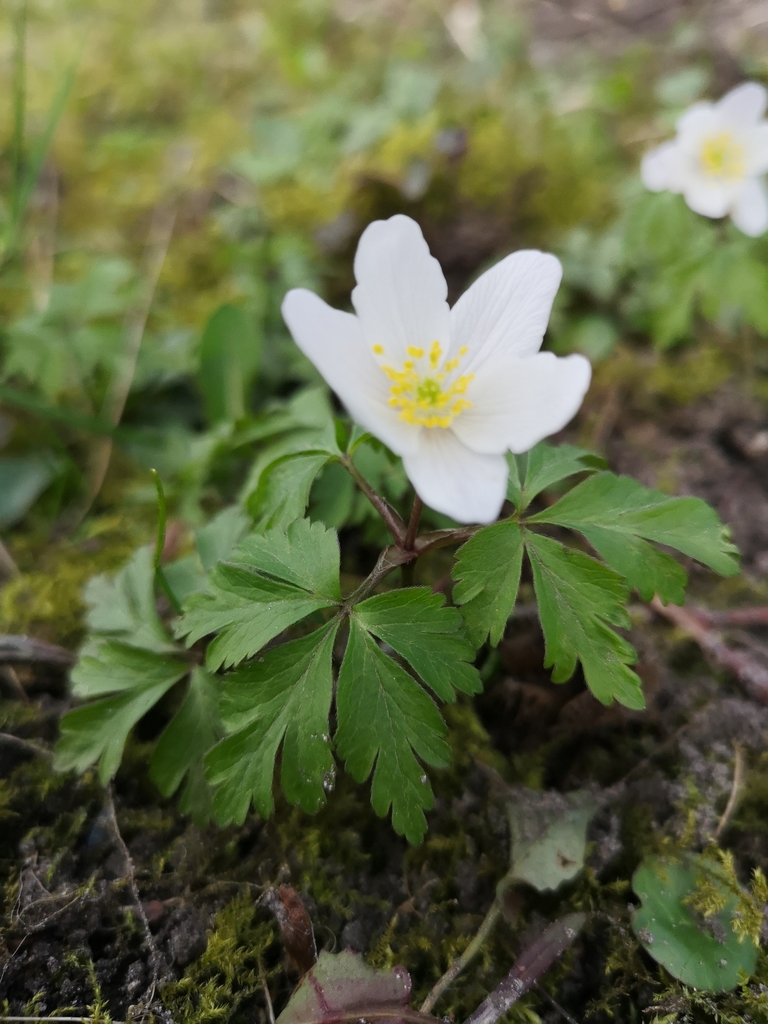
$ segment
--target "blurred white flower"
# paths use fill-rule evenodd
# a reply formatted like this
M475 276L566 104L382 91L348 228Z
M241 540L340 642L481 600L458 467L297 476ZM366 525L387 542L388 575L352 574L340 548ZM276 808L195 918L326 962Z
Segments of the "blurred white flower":
M768 196L761 177L768 169L768 121L763 120L768 96L765 88L757 83L749 82L736 87L715 103L697 102L678 119L676 138L648 152L642 161L641 172L643 182L649 190L682 193L688 206L694 211L707 217L718 218L730 214L737 227L748 236L760 236L768 227Z
M588 360L578 354L562 358L539 351L562 272L556 257L536 251L513 252L480 277L450 310L446 300L447 286L439 265L431 255L417 223L400 215L370 224L361 236L354 263L357 286L351 295L356 315L333 309L310 290L290 290L283 303L283 315L299 348L308 356L357 422L402 457L407 475L424 503L462 523L491 522L498 516L505 498L508 470L504 452L522 453L567 424L580 407L592 374Z

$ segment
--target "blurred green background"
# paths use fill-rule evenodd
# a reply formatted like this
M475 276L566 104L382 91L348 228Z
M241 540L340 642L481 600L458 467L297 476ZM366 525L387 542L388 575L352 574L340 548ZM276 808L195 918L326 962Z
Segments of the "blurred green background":
M768 242L693 215L678 196L646 194L637 175L642 152L670 135L679 112L699 97L716 97L740 80L766 76L766 52L759 3L658 3L653 0L582 0L574 4L460 0L171 0L162 4L105 0L12 0L0 24L0 140L0 525L12 538L71 534L89 513L131 508L136 516L151 515L155 496L146 469L156 465L183 520L196 526L221 504L239 497L255 512L253 459L278 435L306 426L317 376L290 341L278 311L286 288L309 285L340 306L349 302L352 257L359 233L371 219L403 211L419 220L456 296L476 274L512 249L535 245L557 253L566 269L546 344L558 351L583 350L598 368L584 422L596 417L617 379L677 402L706 393L747 361L752 393L768 396ZM337 526L352 517L349 495L326 514Z

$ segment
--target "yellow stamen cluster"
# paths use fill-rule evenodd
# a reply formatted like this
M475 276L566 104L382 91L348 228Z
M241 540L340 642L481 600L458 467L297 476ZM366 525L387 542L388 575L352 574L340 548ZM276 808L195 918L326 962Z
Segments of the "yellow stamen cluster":
M705 139L702 145L700 153L700 164L703 171L707 176L729 179L737 179L743 177L746 171L745 151L743 146L730 131L722 131Z
M442 364L443 351L439 341L433 341L428 352L421 348L412 346L407 349L408 358L400 371L386 364L380 367L391 382L389 405L398 410L400 418L409 423L430 428L446 428L461 411L470 407L472 403L463 397L474 375L467 374L451 379L467 349L462 347L457 356ZM373 345L375 355L384 355L384 348L380 345Z

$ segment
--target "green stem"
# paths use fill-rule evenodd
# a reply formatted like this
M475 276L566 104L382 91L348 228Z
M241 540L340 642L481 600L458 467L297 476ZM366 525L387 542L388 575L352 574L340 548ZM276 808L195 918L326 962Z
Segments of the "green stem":
M508 817L510 822L510 868L497 885L494 900L477 932L465 949L433 987L420 1008L421 1013L430 1013L435 1003L478 953L492 932L502 912L505 895L516 880L513 870L513 850L511 840L511 810L509 809Z
M348 454L343 454L340 459L341 464L345 467L381 517L392 534L397 545L402 546L406 532L403 521L397 512L371 486L355 465L352 459Z
M158 499L158 522L157 537L154 556L154 566L157 583L164 592L176 614L182 614L182 607L172 590L162 567L162 557L165 544L167 515L166 501L161 479L157 470L153 468L151 472L156 487Z
M14 44L13 63L13 131L11 148L12 154L12 196L11 205L13 219L18 215L24 175L24 147L26 104L26 45L27 5L26 0L22 0L14 16L13 23Z
M404 550L409 551L414 550L415 542L421 515L423 508L423 503L418 494L415 496L411 514L403 544Z

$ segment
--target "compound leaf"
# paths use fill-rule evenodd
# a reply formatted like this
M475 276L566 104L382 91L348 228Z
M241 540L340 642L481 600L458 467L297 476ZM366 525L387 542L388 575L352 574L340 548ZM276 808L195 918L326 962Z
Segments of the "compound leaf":
M289 523L305 514L312 485L321 470L333 456L326 451L306 451L298 454L290 454L277 459L268 466L261 475L256 489L249 498L249 508L257 518L257 526L263 530Z
M264 534L251 534L239 544L230 561L220 562L209 578L211 593L191 595L185 604L185 614L176 627L177 636L185 636L188 645L211 633L218 634L207 648L206 665L212 671L224 666L235 665L254 654L270 640L311 613L332 606L340 600L338 539L334 531L326 530L322 524L300 518L284 528L277 528Z
M598 455L582 448L567 444L556 446L541 442L528 452L521 455L508 455L509 473L507 496L519 512L523 512L537 495L549 487L576 474L587 472L593 473L606 467L605 460Z
M173 647L161 622L156 609L154 591L154 578L153 549L147 545L136 551L126 566L113 577L102 574L92 578L86 586L84 594L87 605L86 621L90 631L117 639L145 649L160 652L172 651Z
M333 690L332 653L338 624L337 619L309 635L271 649L253 663L227 676L221 703L222 720L229 735L215 746L206 756L207 780L218 788L214 796L214 810L219 823L243 823L251 802L264 817L269 816L275 808L272 787L276 756L282 743L281 781L286 797L309 812L315 812L326 800L324 784L334 775L334 766L329 737L329 716Z
M409 663L416 672L441 700L452 703L456 698L456 690L470 694L481 692L482 686L479 675L473 664L476 649L463 637L461 616L456 609L446 606L444 597L424 587L398 590L372 597L355 606L355 615L363 627L387 644Z
M113 776L119 765L127 736L133 727L169 689L187 673L189 667L180 660L111 640L106 640L88 645L72 673L75 693L80 696L96 696L110 692L114 695L87 704L64 715L61 722L61 737L57 746L54 764L61 771L74 769L81 773L98 761L99 777L104 785Z
M526 533L526 547L532 567L534 585L545 642L545 667L553 667L552 678L556 683L567 680L575 669L577 661L581 662L587 684L597 699L607 705L614 699L635 710L644 707L640 678L628 666L636 661L635 649L612 629L610 625L628 628L630 624L624 605L628 595L627 586L622 576L585 554L537 534Z
M604 472L583 481L550 508L532 517L528 522L553 524L580 531L604 559L618 571L648 600L657 592L662 600L682 603L682 591L686 581L685 573L670 557L652 549L648 541L663 544L698 560L723 576L730 576L738 573L738 550L730 541L729 532L710 505L696 497L673 498L645 487L631 478Z
M338 680L337 691L338 730L335 737L338 751L357 782L365 781L373 770L372 805L377 814L385 816L391 808L393 829L413 843L418 843L427 829L423 810L433 807L433 796L429 781L418 758L433 766L444 767L449 763L450 751L444 739L446 729L435 703L418 683L380 648L353 613L350 620L350 636Z
M204 825L211 817L212 793L204 777L203 756L223 735L218 708L220 689L218 679L202 668L195 668L191 675L185 700L157 743L150 762L150 776L164 796L172 795L186 779L180 802L181 812L192 816L196 824Z
M470 640L478 647L490 634L490 643L495 646L501 638L517 598L522 564L523 546L522 532L518 524L511 521L504 521L484 528L459 549L453 575L456 582L453 591L453 599L462 606L461 610Z

